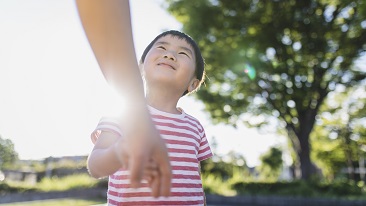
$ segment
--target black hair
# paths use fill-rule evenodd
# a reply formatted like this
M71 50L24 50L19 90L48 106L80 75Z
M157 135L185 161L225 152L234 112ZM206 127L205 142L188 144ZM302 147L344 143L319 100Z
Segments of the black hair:
M204 70L205 63L200 50L193 38L186 34L182 32L174 30L170 30L162 33L157 36L145 49L141 57L140 62L140 63L144 63L147 53L151 50L152 46L156 43L157 40L168 35L171 35L180 39L183 39L193 48L196 60L195 67L196 65L195 72L196 77L200 82L197 88L197 90L204 81L205 77L205 68ZM182 96L187 95L185 94L189 93L187 89Z

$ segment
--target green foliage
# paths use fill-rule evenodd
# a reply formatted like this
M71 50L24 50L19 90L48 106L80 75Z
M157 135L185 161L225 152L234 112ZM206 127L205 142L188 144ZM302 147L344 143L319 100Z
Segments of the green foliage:
M63 173L63 176L67 175L71 173L81 173L86 171L86 162L87 156L84 157L80 157L76 160L72 158L67 157L57 158L50 157L46 158L43 160L20 160L15 162L11 165L8 166L7 169L25 171L32 171L38 173L45 173L47 169L51 171L51 175L57 175L62 176L61 173Z
M313 144L313 152L312 157L322 169L325 176L329 179L335 178L338 174L341 168L354 167L358 167L358 162L361 156L366 156L366 152L362 149L366 143L366 136L363 132L366 128L364 123L365 111L364 106L366 102L365 88L361 87L356 87L344 92L340 91L330 93L327 100L328 103L320 108L320 113L314 132L311 137ZM353 174L353 179L356 179L355 174Z
M17 161L16 161L12 164L7 166L6 169L15 170L26 171L43 172L45 171L46 167L43 163L42 161L36 160L19 160Z
M279 180L278 179L282 170L283 162L282 157L282 153L281 149L275 147L271 147L268 152L263 154L260 158L262 163L261 164L258 168L256 168L259 172L261 181L262 180L273 181Z
M11 192L39 191L45 192L54 191L65 191L73 189L78 189L98 187L99 185L106 186L100 182L104 182L104 180L98 180L89 176L88 174L75 174L64 177L60 177L44 178L39 182L35 184L29 184L22 182L15 182L9 181L0 183L0 193Z
M36 190L35 188L27 185L21 184L15 184L4 182L0 182L0 195L2 194L11 193L15 193L15 192L19 193L28 191L32 191Z
M211 174L207 173L202 175L202 182L204 191L208 194L230 195L232 195L233 192L228 183L224 183L228 181L223 181L221 177Z
M330 183L310 181L306 181L298 180L300 181L284 182L240 182L232 185L233 189L239 193L237 194L260 195L282 195L291 196L314 197L361 197L366 194L362 186L360 186L354 182L348 181L337 181Z
M203 184L204 189L207 193L224 195L229 196L234 195L237 193L231 189L231 185L236 182L247 181L253 178L250 173L243 156L232 151L223 157L219 156L215 156L205 161L201 162L201 173Z
M206 60L206 70L209 78L206 88L197 93L197 97L205 102L205 107L215 123L224 122L235 126L238 121L244 121L247 125L273 132L286 130L301 164L302 173L304 178L309 178L313 171L310 154L309 136L312 130L320 107L329 93L335 90L337 86L341 85L348 88L358 84L366 76L365 72L353 65L354 60L365 53L366 32L365 23L366 16L365 1L357 0L332 1L312 0L300 1L292 0L288 1L220 0L215 1L207 0L188 1L184 0L167 0L169 12L175 16L177 20L183 23L183 30L192 36L197 42ZM245 71L245 64L254 67L256 76L252 79Z
M279 182L271 182L255 181L248 173L243 173L243 169L239 167L235 167L231 177L227 179L224 179L217 175L209 173L209 172L202 174L203 187L207 194L217 194L227 196L241 195L245 194L252 195L283 195L292 196L315 197L329 197L360 198L366 195L365 183L350 181L344 179L331 182L326 182L317 180L307 181ZM97 180L86 174L78 174L60 178L45 178L40 182L35 185L27 185L23 183L9 182L4 182L0 183L0 194L4 194L12 192L43 191L41 192L56 191L63 191L75 189L81 189L97 187L107 188L107 179Z
M43 161L44 165L48 165L48 167L50 167L54 169L62 169L60 168L67 169L73 169L82 168L86 167L87 157L87 156L81 158L77 161L74 160L66 157L62 158L57 158L49 157L47 158Z
M76 175L72 175L60 178L56 177L48 178L44 178L38 183L37 184L37 188L38 190L47 192L48 191L64 191L72 189L85 188L91 188L95 186L98 182L99 181L91 177L87 174L74 174Z
M13 142L9 139L3 139L0 135L0 170L7 166L11 165L13 163L18 159L18 155L14 148L14 146Z
M226 180L230 179L234 176L236 172L240 173L244 176L250 177L248 176L250 176L248 168L245 162L245 159L239 154L234 152L230 152L224 157L216 156L205 161L201 162L201 173L204 175L212 175L216 177L220 177L222 180ZM224 161L224 158L226 158L226 161Z
M207 172L202 174L202 177L203 187L206 193L211 194L215 194L227 196L232 196L237 194L237 192L231 186L239 182L249 181L253 179L249 173L250 172L245 172L246 170L240 167L235 167L232 171L232 175L230 178L226 178L224 179L220 176L216 174Z

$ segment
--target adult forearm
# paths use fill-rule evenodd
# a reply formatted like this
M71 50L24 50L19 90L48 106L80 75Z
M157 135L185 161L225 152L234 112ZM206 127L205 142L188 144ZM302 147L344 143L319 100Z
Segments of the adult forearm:
M129 0L76 0L81 21L90 44L102 72L107 81L116 88L118 92L131 101L136 100L144 101L143 85L137 62L133 41L129 4Z

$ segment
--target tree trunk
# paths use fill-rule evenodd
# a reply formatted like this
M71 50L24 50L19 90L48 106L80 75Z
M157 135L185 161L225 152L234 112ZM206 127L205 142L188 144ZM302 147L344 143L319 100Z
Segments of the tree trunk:
M299 176L295 173L296 178L307 180L310 177L315 173L315 169L311 161L310 156L310 148L309 137L311 129L312 128L306 128L309 130L302 130L302 133L298 133L294 134L289 127L288 130L288 134L291 140L293 147L294 148L297 155L297 160L298 161L294 160L295 164L294 163L295 172L298 165L300 170L300 174ZM295 135L296 136L291 136L291 135ZM298 162L298 164L295 163Z
M348 127L344 133L345 134L340 133L341 137L343 136L343 140L345 145L344 150L345 155L346 159L347 170L349 179L351 180L355 180L355 169L353 165L352 156L353 156L351 146L351 141L350 137L351 133L349 131L348 133L349 129Z
M312 131L315 122L316 110L310 110L307 112L302 114L302 118L301 116L299 116L300 122L299 130L296 134L299 141L300 147L301 148L297 151L300 162L301 174L301 179L306 180L307 180L316 173L315 167L312 163L310 157L311 146L309 140L311 131Z
M313 172L313 166L311 162L310 155L310 151L309 136L305 137L299 137L299 140L301 147L300 151L298 151L298 155L300 160L301 175L301 179L306 180L307 180L312 176Z

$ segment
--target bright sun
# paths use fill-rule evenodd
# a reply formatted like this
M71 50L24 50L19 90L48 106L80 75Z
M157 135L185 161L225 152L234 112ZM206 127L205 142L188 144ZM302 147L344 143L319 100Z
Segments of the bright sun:
M103 111L104 111L106 116L120 117L125 114L126 109L126 102L125 98L118 93L113 87L109 87L105 89L105 94L103 104L104 105L100 105L104 108Z

